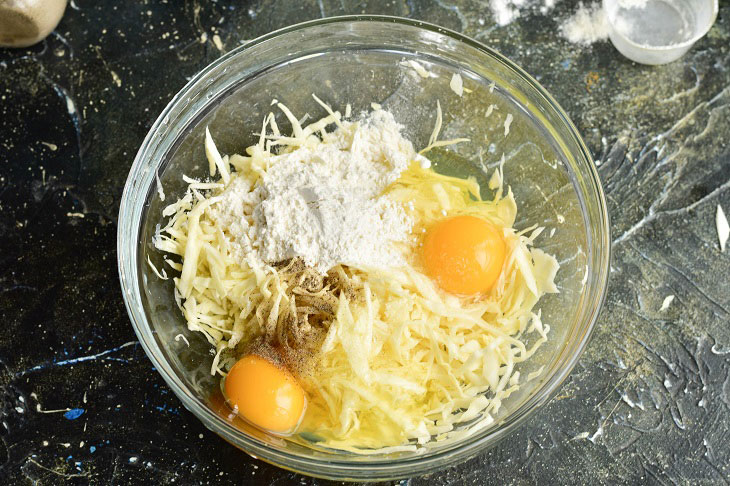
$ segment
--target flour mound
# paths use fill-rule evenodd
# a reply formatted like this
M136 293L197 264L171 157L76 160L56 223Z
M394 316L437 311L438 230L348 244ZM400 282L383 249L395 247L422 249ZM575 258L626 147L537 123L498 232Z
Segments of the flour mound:
M342 127L324 136L321 142L272 157L272 163L254 188L242 177L234 178L222 195L222 201L211 214L229 232L232 254L254 267L298 257L322 274L339 263L361 268L399 266L405 263L396 243L406 241L411 232L412 222L401 206L382 194L385 188L396 180L417 156L411 143L400 135L401 128L388 111L377 110L353 122L342 122Z

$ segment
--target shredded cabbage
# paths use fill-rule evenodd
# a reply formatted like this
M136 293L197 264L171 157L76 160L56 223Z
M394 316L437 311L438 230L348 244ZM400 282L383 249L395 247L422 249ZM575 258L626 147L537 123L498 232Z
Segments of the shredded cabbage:
M513 229L518 206L509 187L504 192L502 163L495 171L488 186L497 192L492 200L483 201L477 181L442 175L416 161L386 191L386 195L401 204L416 223L413 234L417 235L446 214L473 214L503 228L507 254L502 273L489 296L459 297L444 293L421 271L417 256L418 236L411 243L409 265L389 269L337 267L338 278L354 292L340 292L332 302L333 314L317 344L315 369L298 377L309 394L307 411L298 432L322 446L366 454L416 450L471 435L489 426L504 400L520 386L519 363L529 359L547 338L549 330L535 306L542 294L559 292L553 281L559 266L555 258L532 245L543 228ZM290 136L282 136L271 113L265 117L259 142L246 150L246 156L221 157L207 128L205 146L211 175L220 172L219 182L201 182L186 178L189 185L184 197L162 210L168 224L156 231L153 242L158 250L181 257L182 264L167 258L163 260L180 275L174 278L176 299L190 330L201 332L214 348L212 372L224 375L245 345L263 337L286 322L301 319L296 283L274 265L259 268L233 258L226 228L217 227L213 209L232 180L243 176L252 190L278 153L328 141L327 127L335 123L338 130L347 129L340 114L315 97L329 115L304 127L284 105L276 104L293 126ZM457 141L438 142L442 113L438 104L436 127L425 150ZM530 348L525 345L527 333L536 333Z

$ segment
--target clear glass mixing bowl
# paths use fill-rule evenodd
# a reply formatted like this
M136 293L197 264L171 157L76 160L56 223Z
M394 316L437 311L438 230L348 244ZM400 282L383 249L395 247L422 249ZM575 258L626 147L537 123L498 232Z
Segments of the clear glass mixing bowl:
M121 285L132 324L150 360L185 406L213 431L252 456L301 473L334 479L373 480L400 478L432 472L474 456L510 434L528 415L547 402L572 369L588 340L606 290L610 252L609 223L604 195L588 150L563 110L533 78L495 51L457 33L428 24L400 18L359 16L323 19L282 29L253 41L221 57L198 74L173 99L154 124L137 154L124 190L119 216L118 253ZM444 111L443 138L469 137L472 141L432 153L436 170L462 176L475 175L489 197L486 181L504 153L504 173L519 205L517 228L538 224L546 227L536 245L555 255L562 264L556 280L561 293L546 296L539 302L544 321L551 326L550 340L519 369L523 377L542 368L542 373L506 400L491 427L456 443L438 444L420 453L360 455L328 450L266 434L229 415L221 400L218 379L209 376L211 353L205 338L189 331L174 302L172 282L158 279L147 264L148 256L160 269L163 257L150 244L163 207L184 193L183 175L205 178L207 170L203 144L205 125L210 127L221 153L235 154L254 142L274 97L287 105L297 115L323 116L323 110L312 101L312 92L341 111L350 102L355 114L376 102L392 112L416 147L425 146L434 124L437 99ZM453 73L460 73L466 90L461 98L449 87ZM422 77L407 61L416 60L434 76ZM164 203L157 197L157 175L167 196ZM174 338L182 333L191 345ZM285 119L278 114L277 123L285 128Z

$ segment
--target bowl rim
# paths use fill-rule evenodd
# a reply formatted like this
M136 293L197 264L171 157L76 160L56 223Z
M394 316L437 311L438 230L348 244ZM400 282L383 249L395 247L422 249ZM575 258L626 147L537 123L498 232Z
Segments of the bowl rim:
M312 20L291 25L268 33L239 46L209 64L195 75L171 100L152 125L135 157L125 185L119 209L117 239L118 272L124 301L135 332L143 348L157 370L186 408L194 414L208 428L230 442L232 437L241 442L234 444L249 454L283 468L313 476L342 480L382 480L404 478L433 472L473 457L504 438L553 397L574 367L589 341L606 297L611 255L611 236L606 198L592 157L577 129L555 99L532 77L513 62L495 50L463 34L428 22L387 15L347 15ZM589 195L595 197L600 218L599 232L603 241L595 242L594 247L598 253L598 266L594 270L598 279L593 302L586 309L587 322L582 336L576 339L573 353L562 368L557 369L515 412L504 418L500 427L486 430L464 442L458 442L425 457L417 456L393 459L370 460L362 462L335 458L319 459L277 450L231 426L189 394L185 385L175 374L155 342L151 331L145 336L144 329L149 329L147 317L142 308L141 289L135 271L139 258L138 237L141 226L141 214L133 214L131 204L134 191L141 190L148 194L151 186L138 187L139 178L151 167L143 167L144 156L156 142L156 135L172 110L193 91L202 78L222 64L252 47L280 36L303 29L337 23L351 23L355 22L380 23L392 23L444 35L484 53L523 79L544 99L567 130L565 135L579 148L580 154L573 154L578 164L584 166L585 172L581 172L590 188ZM130 221L134 230L133 236L126 230L125 221ZM124 249L128 245L135 245L131 253Z

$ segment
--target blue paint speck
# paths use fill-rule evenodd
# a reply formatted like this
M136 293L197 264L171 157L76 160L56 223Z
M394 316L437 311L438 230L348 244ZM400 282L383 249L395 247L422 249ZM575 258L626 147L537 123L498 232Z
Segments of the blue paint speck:
M566 59L560 62L561 66L566 70L570 68L571 64L571 60L570 59Z
M90 446L89 449L90 453L94 453L96 451L96 447L94 446Z
M84 409L80 408L74 408L64 413L64 417L69 420L74 420L81 416L85 411Z

